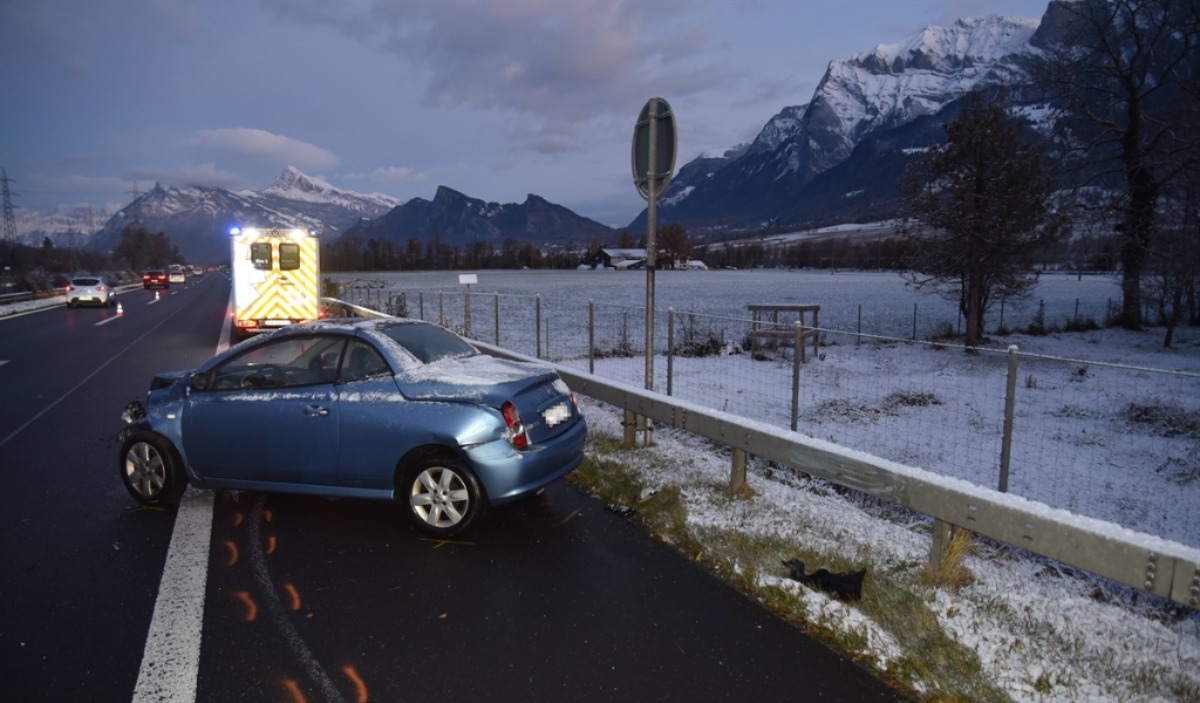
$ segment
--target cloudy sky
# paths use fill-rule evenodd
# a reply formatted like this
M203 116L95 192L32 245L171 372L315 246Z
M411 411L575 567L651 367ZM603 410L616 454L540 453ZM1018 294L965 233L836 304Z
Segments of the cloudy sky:
M440 184L490 202L522 202L530 192L609 225L626 225L644 206L631 181L630 146L635 119L649 97L663 96L675 111L679 142L677 164L751 140L779 109L808 102L831 59L844 59L960 17L989 14L1040 18L1048 0L382 0L0 0L0 164L7 172L15 206L37 210L78 203L117 207L154 185L207 185L235 189L267 187L288 164L349 191L431 199Z

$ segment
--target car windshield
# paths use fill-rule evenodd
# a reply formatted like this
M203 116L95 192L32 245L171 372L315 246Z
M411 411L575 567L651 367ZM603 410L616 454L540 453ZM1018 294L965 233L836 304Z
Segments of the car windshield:
M468 343L456 335L439 327L428 324L399 323L382 327L380 331L398 343L420 361L427 364L435 362L441 359L474 355L478 352Z

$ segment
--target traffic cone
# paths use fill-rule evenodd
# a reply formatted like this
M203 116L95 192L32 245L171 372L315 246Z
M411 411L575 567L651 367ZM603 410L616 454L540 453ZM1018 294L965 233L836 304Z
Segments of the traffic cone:
M116 314L119 315L123 315L123 307L121 302L117 302Z
M155 291L155 301L159 301L160 299L160 295L159 291Z

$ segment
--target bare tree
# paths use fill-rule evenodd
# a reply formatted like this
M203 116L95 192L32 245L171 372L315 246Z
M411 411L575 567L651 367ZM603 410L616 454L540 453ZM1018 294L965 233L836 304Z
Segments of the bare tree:
M960 117L945 126L948 143L933 148L907 170L899 186L905 198L901 231L908 241L907 278L917 286L932 285L952 299L956 297L966 321L966 345L975 347L982 339L982 315L997 296L1018 296L1037 280L1030 263L1038 250L1061 239L1066 232L1065 219L1051 210L1051 198L1055 188L1039 146L1021 142L1018 127L999 105L975 93L966 98Z
M1176 327L1185 321L1197 325L1197 289L1200 285L1200 173L1189 171L1186 178L1179 179L1161 201L1160 222L1150 243L1145 287L1147 297L1158 314L1158 322L1165 327L1163 346L1172 347Z
M682 263L685 267L692 250L686 229L680 223L672 223L659 228L656 234L656 242L659 248L668 254L672 262L672 266Z
M1142 328L1142 280L1155 231L1159 201L1168 183L1184 169L1200 144L1194 122L1179 122L1175 103L1182 97L1194 96L1195 71L1200 55L1200 13L1195 0L1054 0L1044 18L1047 57L1041 77L1051 99L1065 111L1058 123L1059 133L1067 136L1068 149L1086 155L1084 183L1112 193L1108 207L1122 240L1121 260L1123 301L1119 322L1130 329Z

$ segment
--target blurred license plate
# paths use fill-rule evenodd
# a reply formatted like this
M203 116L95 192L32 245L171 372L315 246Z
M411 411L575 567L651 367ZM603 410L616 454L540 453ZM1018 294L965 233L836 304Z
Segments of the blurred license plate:
M552 427L570 418L570 410L566 402L560 402L543 411L542 414L547 426Z

